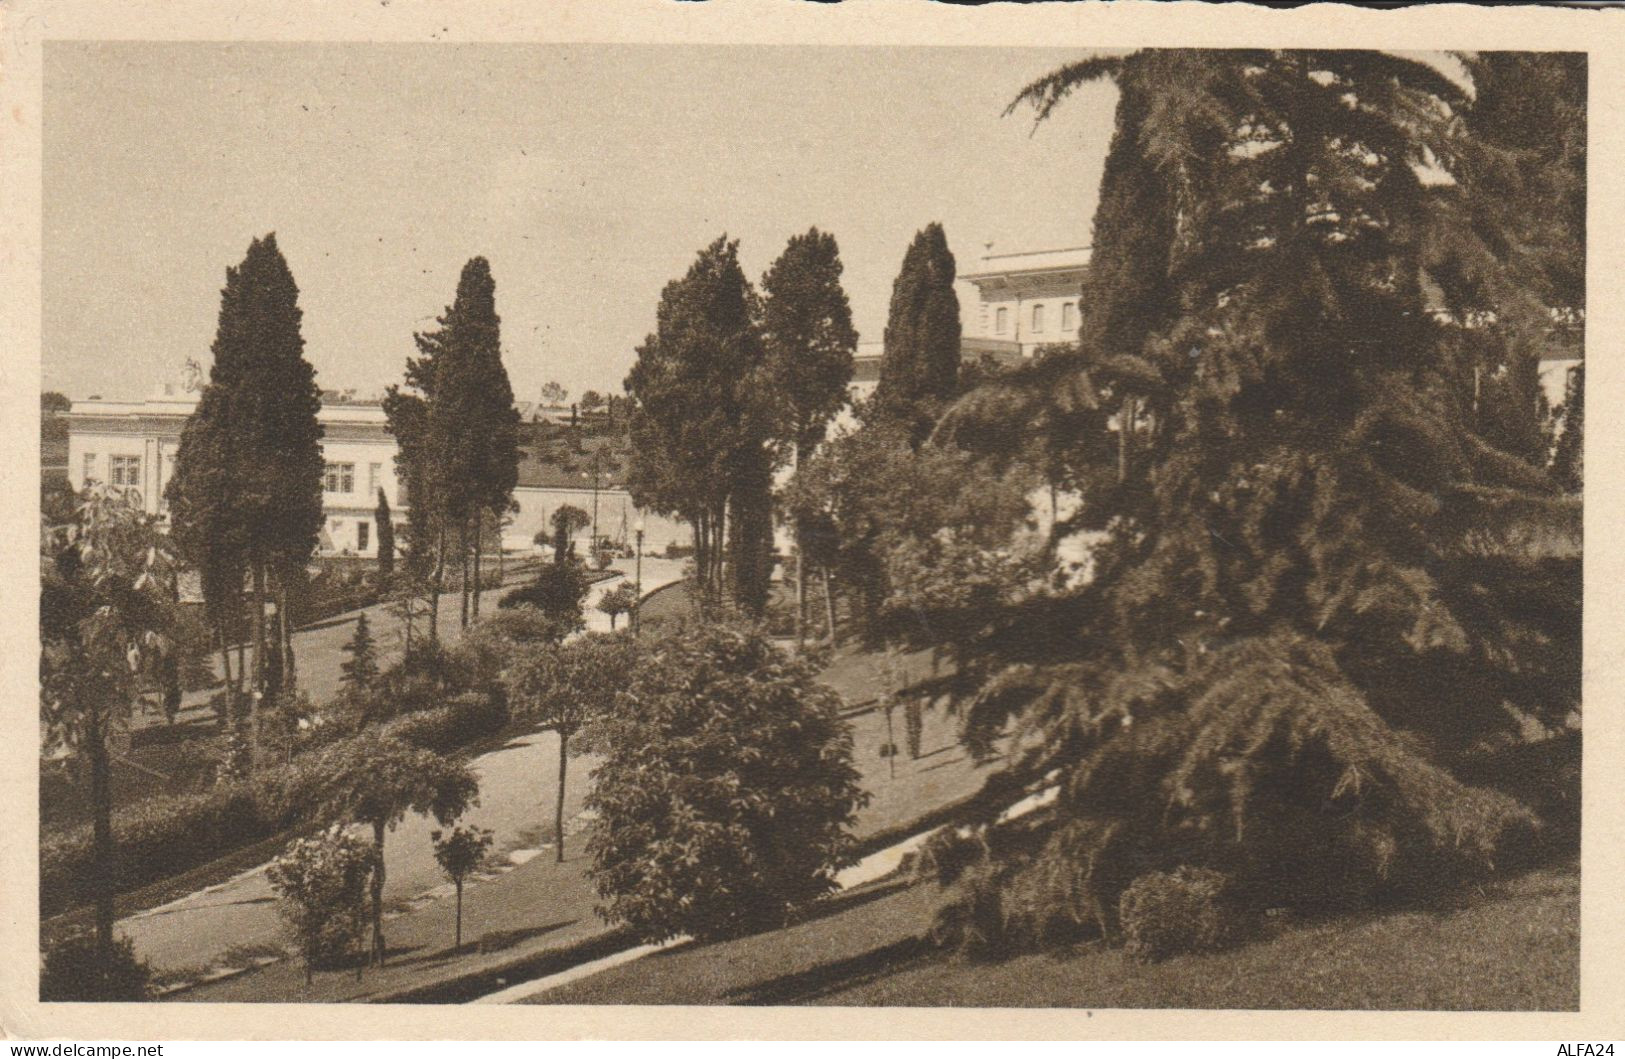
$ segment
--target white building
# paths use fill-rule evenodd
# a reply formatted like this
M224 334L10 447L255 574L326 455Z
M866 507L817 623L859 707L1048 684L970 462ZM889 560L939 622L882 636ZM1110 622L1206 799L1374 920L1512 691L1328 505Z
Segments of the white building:
M377 553L376 507L380 488L387 497L399 541L403 538L408 502L396 471L397 444L380 403L325 393L318 419L323 429L324 483L324 521L318 544L321 554L375 557ZM147 513L166 515L165 489L172 477L181 433L200 396L167 386L157 394L141 401L77 400L66 417L69 431L67 477L75 491L93 480L136 490ZM581 474L572 475L526 452L514 496L519 508L502 532L505 550L530 551L537 532L549 527L549 518L562 505L571 504L590 514L597 508L599 535L631 543L640 522L645 529L645 550L664 550L669 543L689 544L691 534L682 522L638 511L626 490L613 480L601 480L597 489ZM590 529L581 533L577 551L585 552Z
M77 490L91 480L136 489L148 514L164 515L168 509L163 493L173 475L181 433L199 398L198 392L176 392L171 387L143 401L79 400L66 416L69 427L68 481ZM326 554L376 555L377 544L375 509L382 488L397 524L404 523L405 502L395 470L396 441L386 430L386 419L380 403L325 395L318 419L323 429L324 481L324 521L319 548Z

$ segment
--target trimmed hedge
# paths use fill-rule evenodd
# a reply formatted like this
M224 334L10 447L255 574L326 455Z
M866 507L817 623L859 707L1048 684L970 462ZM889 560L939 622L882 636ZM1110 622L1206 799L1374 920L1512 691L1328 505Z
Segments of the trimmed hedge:
M112 873L115 892L127 892L197 867L308 820L320 776L314 770L314 755L299 755L288 765L262 770L249 779L221 783L205 793L158 797L114 810L112 822L115 845ZM488 696L472 693L458 696L446 705L399 717L381 728L416 747L446 752L501 730L509 719L504 704ZM40 849L41 915L49 916L94 900L95 864L89 823L66 830L42 834Z

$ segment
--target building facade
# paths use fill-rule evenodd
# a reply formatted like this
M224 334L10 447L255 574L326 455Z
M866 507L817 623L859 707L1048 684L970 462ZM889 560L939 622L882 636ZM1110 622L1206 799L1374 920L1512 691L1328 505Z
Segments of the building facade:
M380 488L388 500L398 542L404 540L408 500L396 472L397 444L380 403L325 394L318 418L322 428L324 521L319 539L320 554L377 557L376 507ZM79 400L67 414L67 478L75 491L94 481L134 490L148 514L167 516L164 490L172 479L181 433L200 395L168 388L141 401ZM663 551L670 543L689 544L689 529L677 520L639 511L624 488L607 480L596 490L586 481L579 482L526 453L514 497L518 508L504 525L502 540L506 550L530 552L538 532L550 527L551 514L566 503L598 516L598 534L631 544L640 523L645 529L645 549ZM583 551L591 529L581 532L577 550Z
M142 401L80 400L68 414L68 483L77 490L94 481L135 490L146 512L160 516L168 514L164 491L173 477L181 433L199 398L198 392L175 393L172 388ZM396 445L380 403L325 396L318 418L322 428L324 519L319 546L324 554L375 556L377 547L376 507L380 488L387 497L396 523L404 524L405 502L395 469Z

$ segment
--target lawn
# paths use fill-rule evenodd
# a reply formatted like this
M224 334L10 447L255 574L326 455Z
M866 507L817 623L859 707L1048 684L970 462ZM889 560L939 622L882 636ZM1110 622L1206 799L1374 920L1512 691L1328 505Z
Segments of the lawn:
M1269 917L1253 941L1227 951L1143 964L1097 944L989 964L957 961L929 948L920 937L939 896L935 886L883 880L831 900L816 919L788 928L719 944L686 946L609 970L538 996L531 1004L820 1004L850 1006L961 1006L1111 1008L1439 1010L1577 1010L1579 1002L1579 872L1575 864L1512 877L1432 910L1402 910L1315 920Z

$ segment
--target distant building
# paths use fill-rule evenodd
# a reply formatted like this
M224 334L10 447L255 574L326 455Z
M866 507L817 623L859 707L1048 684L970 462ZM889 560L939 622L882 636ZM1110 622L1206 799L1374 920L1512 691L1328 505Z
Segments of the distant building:
M376 506L380 487L389 502L398 541L403 542L409 501L396 472L397 445L379 400L357 399L352 393L325 392L318 418L322 428L324 520L318 544L321 555L377 556ZM141 401L79 400L63 417L68 424L66 477L76 491L92 480L135 490L148 514L167 515L164 490L172 479L181 433L199 398L198 392L168 387ZM519 508L503 531L504 548L531 551L537 530L549 527L551 514L566 502L592 514L595 491L599 534L631 544L640 519L645 527L645 549L662 550L671 542L688 543L688 527L671 519L637 511L618 476L601 476L596 492L590 478L541 458L534 441L543 422L569 422L569 408L523 409L522 444L527 446L514 496Z
M136 489L148 514L167 515L164 491L174 474L174 464L184 423L194 410L200 394L168 387L143 401L110 401L97 398L76 401L68 414L68 477L75 490L92 481ZM387 431L383 408L377 400L357 400L352 393L324 392L318 419L323 429L324 481L324 522L318 546L326 554L376 555L377 537L375 519L378 491L382 488L397 522L404 522L405 503L395 470L396 441Z

